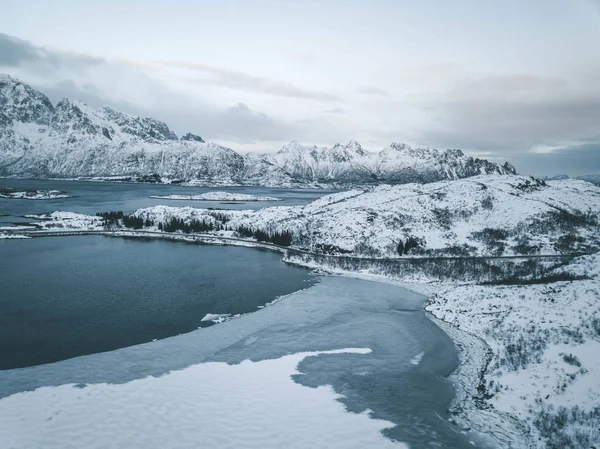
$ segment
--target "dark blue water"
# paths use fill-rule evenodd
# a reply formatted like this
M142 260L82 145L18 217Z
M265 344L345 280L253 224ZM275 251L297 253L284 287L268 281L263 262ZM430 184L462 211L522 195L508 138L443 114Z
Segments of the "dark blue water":
M136 240L94 236L15 240L0 240L0 369L30 366L133 345L188 332L211 323L201 321L206 314L237 314L251 312L280 296L308 287L316 280L307 270L283 264L277 254L248 248L205 246L155 240Z
M255 209L271 206L304 205L336 190L283 189L259 187L186 187L174 185L107 182L41 180L0 179L0 186L12 187L17 190L57 190L69 193L73 198L50 200L34 200L0 199L0 222L20 221L20 216L60 210L88 214L112 210L130 213L140 208L158 205L187 206L202 208L237 209ZM148 196L183 195L196 195L210 191L223 191L273 197L282 199L282 201L262 202L237 202L195 201L152 199Z

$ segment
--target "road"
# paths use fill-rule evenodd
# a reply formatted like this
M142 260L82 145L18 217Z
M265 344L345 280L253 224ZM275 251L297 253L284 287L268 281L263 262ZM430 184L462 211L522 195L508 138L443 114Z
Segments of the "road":
M179 233L170 233L155 231L125 230L112 231L106 230L75 230L53 231L20 231L19 234L34 237L58 237L67 236L100 235L116 237L148 237L178 240L191 240L209 243L244 245L257 248L261 248L286 254L300 254L310 256L323 256L348 260L371 261L397 263L404 263L416 261L465 260L531 259L538 259L551 258L556 259L577 257L586 254L582 253L570 254L552 254L513 256L480 256L458 257L409 257L387 258L378 258L343 255L332 255L316 253L292 247L287 247L265 242L258 242L246 239L231 237L226 237L207 234L191 233L187 234Z

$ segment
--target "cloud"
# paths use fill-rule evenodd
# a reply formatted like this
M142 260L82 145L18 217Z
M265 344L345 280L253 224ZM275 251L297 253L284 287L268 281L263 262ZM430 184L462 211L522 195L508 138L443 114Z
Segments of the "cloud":
M333 108L331 109L323 111L328 114L343 114L345 113L344 109L340 108Z
M2 33L0 33L0 66L8 67L17 66L24 62L25 62L37 59L41 56L38 50L26 42Z
M271 141L290 139L300 131L295 125L274 118L266 114L252 110L246 104L240 103L222 112L205 117L204 124L209 126L207 131L213 134L219 139L233 140L238 142Z
M0 34L0 66L5 67L36 67L40 68L44 65L56 68L61 67L80 68L85 66L102 64L106 62L104 59L86 55L55 51L50 51L44 48L36 46L24 40L1 33Z
M495 152L502 156L510 156L528 151L539 146L569 147L600 140L600 90L597 86L580 83L570 85L564 79L511 74L504 76L490 76L464 79L440 98L433 98L423 103L422 107L434 116L432 121L420 131L420 140L429 145Z
M200 84L224 87L254 93L261 93L276 96L303 99L308 99L324 101L343 101L340 97L331 93L309 90L297 87L287 83L236 71L229 70L198 63L175 61L161 61L157 63L166 67L173 68L186 69L206 76L190 78L189 81Z
M375 96L384 97L390 97L391 95L386 91L382 89L370 86L364 86L356 89L356 92L361 95Z
M302 132L297 124L274 118L264 113L251 109L247 104L239 103L229 107L221 107L211 104L204 99L188 92L174 90L158 79L148 75L149 65L107 60L86 55L66 53L47 49L0 33L0 67L9 68L12 74L45 94L55 103L64 97L81 100L93 107L108 105L129 114L154 117L164 121L178 133L194 132L208 139L241 142L254 142L264 140L292 140Z

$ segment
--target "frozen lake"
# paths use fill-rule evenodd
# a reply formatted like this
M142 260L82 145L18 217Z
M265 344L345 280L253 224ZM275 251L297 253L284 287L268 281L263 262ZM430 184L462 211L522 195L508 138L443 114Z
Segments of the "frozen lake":
M395 286L347 278L325 277L311 288L295 293L270 306L230 321L158 341L39 366L0 372L0 415L11 418L0 422L0 445L24 447L76 447L80 441L87 447L103 447L110 442L122 447L197 447L200 440L204 447L318 447L347 448L408 446L412 448L472 448L466 437L448 423L446 410L455 392L445 377L457 366L457 356L452 342L422 311L424 297Z

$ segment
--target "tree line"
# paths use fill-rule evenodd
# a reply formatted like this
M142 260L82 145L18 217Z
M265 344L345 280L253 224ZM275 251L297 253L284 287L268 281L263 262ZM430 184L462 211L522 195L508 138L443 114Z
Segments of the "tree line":
M228 216L222 213L214 212L211 215L216 221L192 219L187 221L181 218L173 217L165 222L159 221L157 225L158 230L170 233L180 231L184 233L202 233L223 230L234 230L240 237L253 238L260 242L268 242L282 246L291 246L293 235L291 231L280 231L269 232L259 229L253 229L243 225L234 229L229 227L227 224L230 220ZM96 212L96 216L103 217L105 227L121 226L133 229L140 229L152 227L156 224L153 219L124 214L123 211Z

